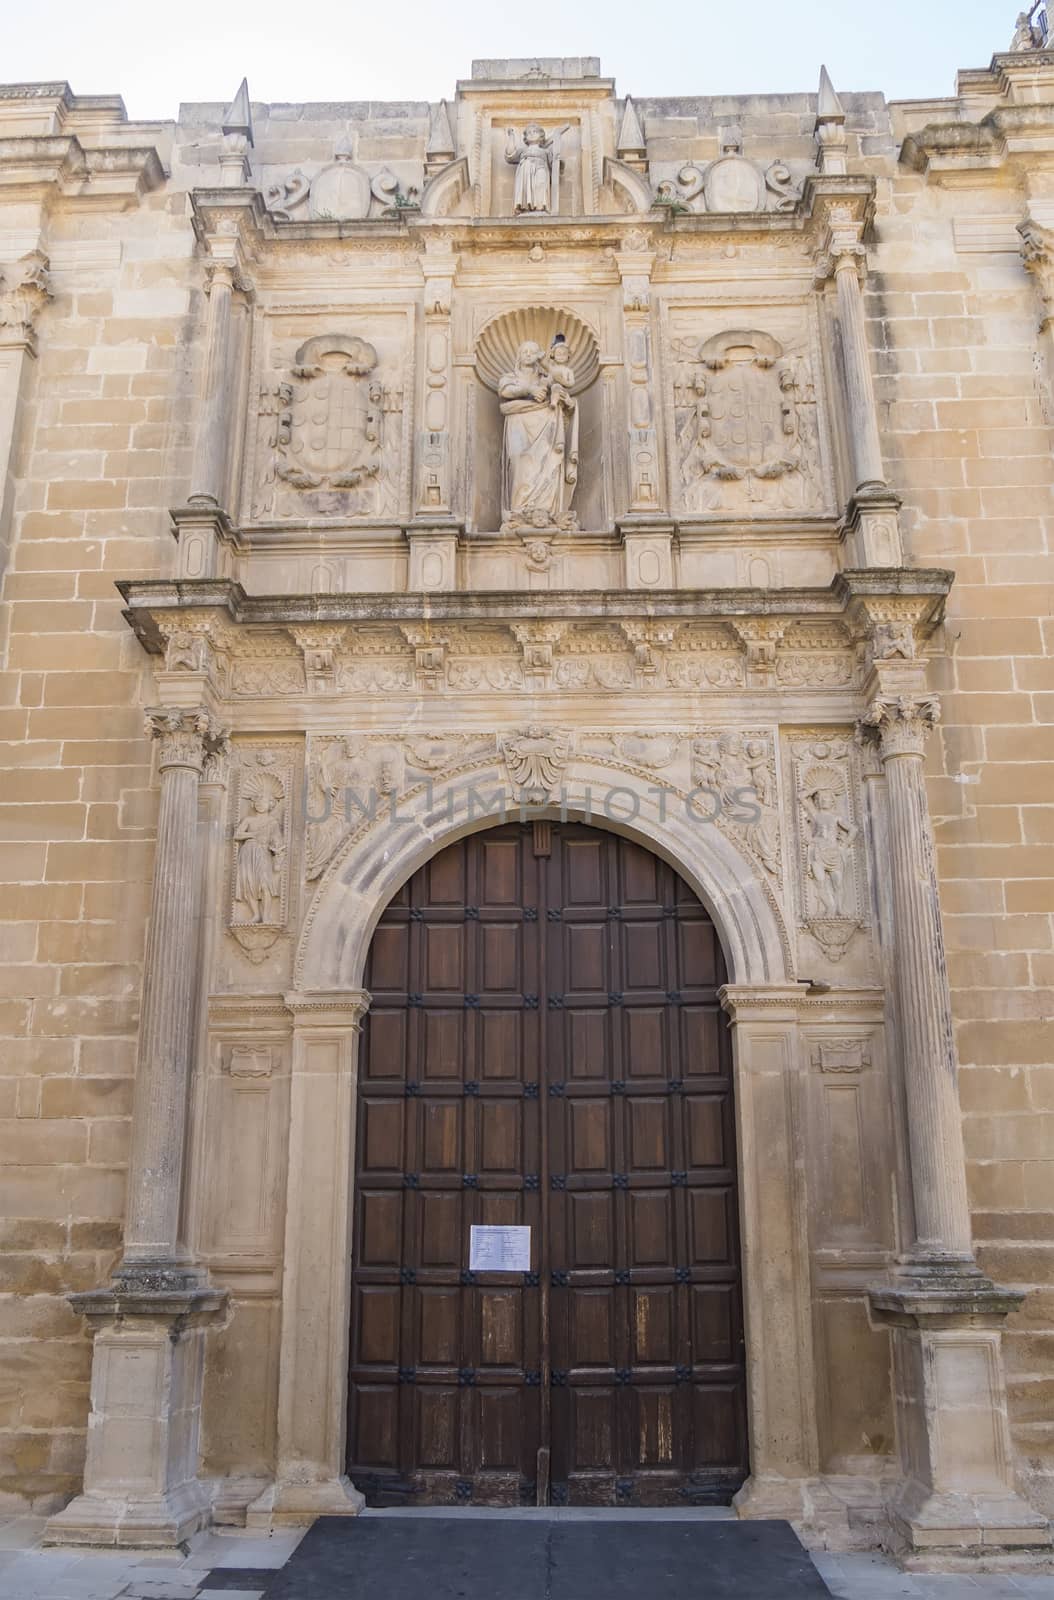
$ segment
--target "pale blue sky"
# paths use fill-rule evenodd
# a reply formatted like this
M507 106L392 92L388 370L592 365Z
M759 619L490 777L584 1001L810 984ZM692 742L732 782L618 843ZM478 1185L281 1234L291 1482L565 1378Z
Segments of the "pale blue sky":
M245 74L255 100L436 99L449 96L474 57L599 54L604 74L616 76L619 94L683 95L814 90L821 60L825 60L839 90L883 90L890 99L950 95L958 67L982 67L1009 43L1019 5L1014 0L858 0L852 5L829 0L738 0L444 0L182 0L160 5L157 0L47 0L47 4L13 6L3 30L0 82L67 78L77 93L122 93L132 117L172 118L180 101L229 99Z

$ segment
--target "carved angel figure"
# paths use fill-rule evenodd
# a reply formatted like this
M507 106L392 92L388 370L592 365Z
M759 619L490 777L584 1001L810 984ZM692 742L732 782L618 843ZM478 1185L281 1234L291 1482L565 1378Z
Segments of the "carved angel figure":
M836 918L848 915L846 904L847 875L851 862L852 846L858 832L856 825L843 816L838 807L838 792L821 776L816 785L802 794L801 803L810 831L806 855L807 874L822 916Z
M243 920L262 925L274 921L277 906L281 899L281 879L285 852L284 837L279 811L282 796L278 781L260 777L246 785L250 808L235 830L234 838L238 846L234 899L246 914Z
M559 144L561 131L549 137L538 123L532 123L525 128L521 142L512 127L507 130L505 160L517 167L514 195L515 214L530 213L550 214L554 211L554 169L559 161Z

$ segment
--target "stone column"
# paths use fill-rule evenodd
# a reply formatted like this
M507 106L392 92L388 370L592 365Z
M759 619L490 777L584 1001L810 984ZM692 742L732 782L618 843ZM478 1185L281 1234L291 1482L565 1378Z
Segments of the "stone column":
M245 220L237 209L225 216L220 208L198 218L209 254L205 267L205 288L208 298L204 369L187 507L172 512L179 543L179 578L203 579L233 576L233 558L240 541L230 519L242 420L245 413L244 364L249 332L238 308L252 297L252 285L244 270L244 244L239 231Z
M194 1021L193 1006L198 964L201 856L197 825L198 787L206 754L222 741L207 710L155 708L146 713L148 729L159 742L160 800L155 868L143 988L127 1198L124 1256L118 1275L138 1280L146 1273L163 1277L166 1287L181 1285L188 1257L180 1238L181 1184Z
M359 1034L371 997L362 991L286 995L294 1020L278 1413L276 1482L248 1508L248 1526L306 1522L321 1514L356 1515L365 1502L344 1473L348 1348L350 1328L353 1190Z
M1034 281L1038 311L1037 344L1044 377L1043 391L1044 413L1048 424L1054 417L1054 233L1029 217L1017 227L1021 239L1020 250L1025 267Z
M194 1036L194 1006L199 947L201 854L198 835L198 784L206 756L223 742L208 710L155 707L147 713L147 728L160 742L161 797L149 935L146 954L133 1115L124 1256L110 1286L69 1297L74 1308L89 1318L95 1330L84 1492L47 1525L46 1543L172 1547L184 1541L208 1517L208 1493L197 1477L205 1327L224 1310L226 1295L210 1287L181 1242L180 1224L189 1074Z
M863 720L864 730L877 738L887 784L890 894L893 914L894 966L916 1235L895 1282L872 1289L869 1298L874 1321L893 1330L895 1404L902 1478L890 1507L893 1543L911 1552L1050 1545L1050 1526L1015 1491L1001 1344L1001 1326L1024 1296L995 1286L977 1269L972 1249L952 1018L923 763L925 740L940 715L937 698L924 693L878 694Z
M855 205L847 201L829 205L826 212L827 230L824 245L817 262L817 283L821 286L834 276L846 404L847 428L851 467L851 491L847 521L856 566L901 566L902 554L898 516L899 500L888 488L882 457L875 396L864 315L862 280L867 271L867 255L863 240L865 222Z
M865 726L876 735L887 784L890 852L890 886L896 939L895 973L913 1182L916 1237L911 1253L913 1265L974 1271L963 1140L949 990L923 762L926 738L939 719L939 701L929 694L876 697L865 716Z
M37 351L36 324L40 313L50 298L47 257L39 250L33 250L21 258L12 268L0 272L0 580L6 568L10 543L13 506L13 481L23 412Z

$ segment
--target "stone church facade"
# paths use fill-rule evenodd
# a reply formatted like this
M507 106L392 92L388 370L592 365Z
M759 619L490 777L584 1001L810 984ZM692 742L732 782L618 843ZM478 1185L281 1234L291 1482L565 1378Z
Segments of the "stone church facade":
M1054 1496L1054 893L1050 515L1054 509L1054 55L1019 30L1015 50L960 76L955 99L895 104L868 92L694 100L622 99L595 60L483 61L439 104L251 105L186 105L175 123L131 123L120 101L43 83L0 88L0 460L3 464L2 896L3 1386L1 1493L50 1512L53 1542L173 1545L210 1519L261 1526L379 1503L735 1503L743 1516L791 1516L812 1540L960 1557L1049 1549Z

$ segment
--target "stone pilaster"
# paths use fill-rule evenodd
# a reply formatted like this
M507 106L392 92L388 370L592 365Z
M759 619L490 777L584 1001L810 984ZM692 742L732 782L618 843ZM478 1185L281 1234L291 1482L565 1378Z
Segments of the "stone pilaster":
M1054 233L1029 217L1018 226L1022 259L1035 287L1038 314L1037 325L1037 349L1042 366L1044 411L1049 422L1054 415Z
M1024 1296L995 1286L976 1267L972 1247L952 1016L923 764L926 739L940 717L937 697L917 692L876 694L863 720L863 730L877 739L886 780L896 996L906 1108L915 1236L896 1282L870 1291L871 1314L876 1322L893 1330L895 1407L902 1478L889 1507L894 1543L911 1553L1050 1545L1050 1526L1015 1491L1001 1346L1001 1326Z
M352 1236L352 1193L359 1035L370 998L364 991L286 995L294 1020L278 1413L276 1482L248 1508L249 1526L305 1522L320 1514L357 1515L365 1501L344 1474L347 1381L346 1332L350 1315Z
M651 307L651 278L656 258L651 239L643 229L633 229L623 238L621 249L614 254L622 286L627 435L627 515L619 523L624 555L624 582L629 589L674 587L673 546L674 525L666 509L658 443L652 350Z
M48 1524L47 1543L170 1547L182 1543L207 1517L209 1496L197 1476L205 1327L224 1311L226 1295L210 1287L181 1241L180 1226L189 1078L195 1032L194 1006L199 956L201 853L198 831L198 786L206 758L224 743L208 711L200 706L189 710L161 707L147 712L147 728L158 741L161 794L150 924L144 975L127 1197L124 1256L109 1287L70 1296L72 1306L88 1318L94 1329L91 1405L84 1492Z

